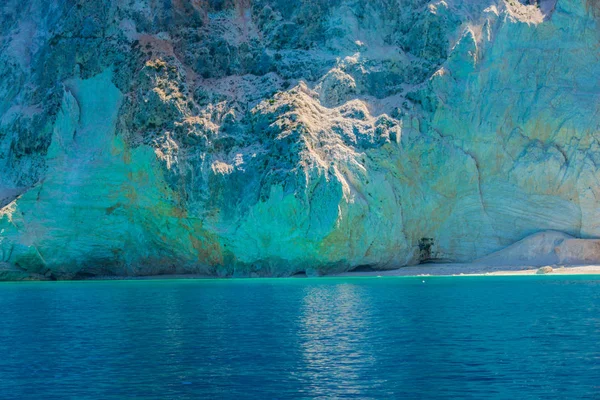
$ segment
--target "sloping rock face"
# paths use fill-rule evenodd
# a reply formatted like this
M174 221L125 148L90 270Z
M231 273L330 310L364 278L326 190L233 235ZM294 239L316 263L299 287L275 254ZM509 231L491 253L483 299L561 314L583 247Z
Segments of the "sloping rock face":
M222 276L285 276L304 271L310 274L337 272L367 265L377 268L393 268L429 260L471 261L501 249L537 231L556 230L578 238L600 237L600 139L600 2L596 0L435 0L325 0L303 1L261 0L110 0L100 1L6 0L0 10L0 279L43 278L67 279L99 275L142 275L172 273L204 273Z
M529 267L533 266L568 265L600 265L600 239L579 239L563 233L554 231L543 231L527 237L497 252L493 253L474 261L474 263L491 266L524 266Z

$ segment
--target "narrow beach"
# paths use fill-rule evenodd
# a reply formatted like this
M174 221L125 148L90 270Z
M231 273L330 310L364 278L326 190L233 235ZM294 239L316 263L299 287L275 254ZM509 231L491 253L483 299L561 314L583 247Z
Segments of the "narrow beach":
M459 263L453 264L450 263L446 264L424 264L399 268L394 270L374 271L346 272L329 276L344 277L373 276L488 276L502 275L506 276L517 275L536 275L544 267L526 266L512 266L486 265L463 263ZM559 265L557 266L548 266L552 268L551 272L546 272L547 275L589 275L600 274L600 265L571 266L565 265Z

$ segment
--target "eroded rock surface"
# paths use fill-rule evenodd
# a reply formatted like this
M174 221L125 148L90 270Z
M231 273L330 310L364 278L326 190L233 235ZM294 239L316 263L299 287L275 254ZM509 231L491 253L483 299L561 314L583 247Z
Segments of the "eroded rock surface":
M131 0L89 1L7 0L0 9L0 279L88 277L98 275L141 275L171 273L204 273L222 276L284 276L302 272L318 274L369 266L383 269L438 260L465 262L478 259L542 230L555 230L570 236L560 243L575 241L560 252L561 260L596 259L596 243L583 240L600 236L600 141L600 3L596 0L483 1L435 0L320 0L308 2L271 0Z

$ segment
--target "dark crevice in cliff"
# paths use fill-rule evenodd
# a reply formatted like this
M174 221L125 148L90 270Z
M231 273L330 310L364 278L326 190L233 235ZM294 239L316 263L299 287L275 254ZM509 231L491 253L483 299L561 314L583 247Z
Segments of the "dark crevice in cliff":
M374 272L378 270L371 265L359 265L349 270L349 272Z

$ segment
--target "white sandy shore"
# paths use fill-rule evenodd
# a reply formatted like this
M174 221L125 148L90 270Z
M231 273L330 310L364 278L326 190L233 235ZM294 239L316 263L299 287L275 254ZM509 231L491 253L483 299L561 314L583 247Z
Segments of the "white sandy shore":
M339 277L376 276L489 276L503 275L507 276L518 275L536 275L541 267L525 266L507 266L455 263L457 264L423 264L415 266L403 267L395 270L379 271L355 272L348 272L332 275ZM567 265L551 265L552 271L547 273L549 275L587 275L600 274L600 265L571 266Z
M400 269L377 271L356 271L325 275L324 278L329 277L361 277L420 276L509 276L536 275L541 267L527 266L494 266L478 264L460 263L449 263L447 264L424 264L399 268ZM220 278L208 275L192 274L169 274L165 275L144 276L126 277L94 277L87 280L152 280L175 279L232 279L230 278ZM551 265L552 271L545 274L547 275L600 275L600 265L571 266ZM298 276L294 276L294 278L303 278Z

